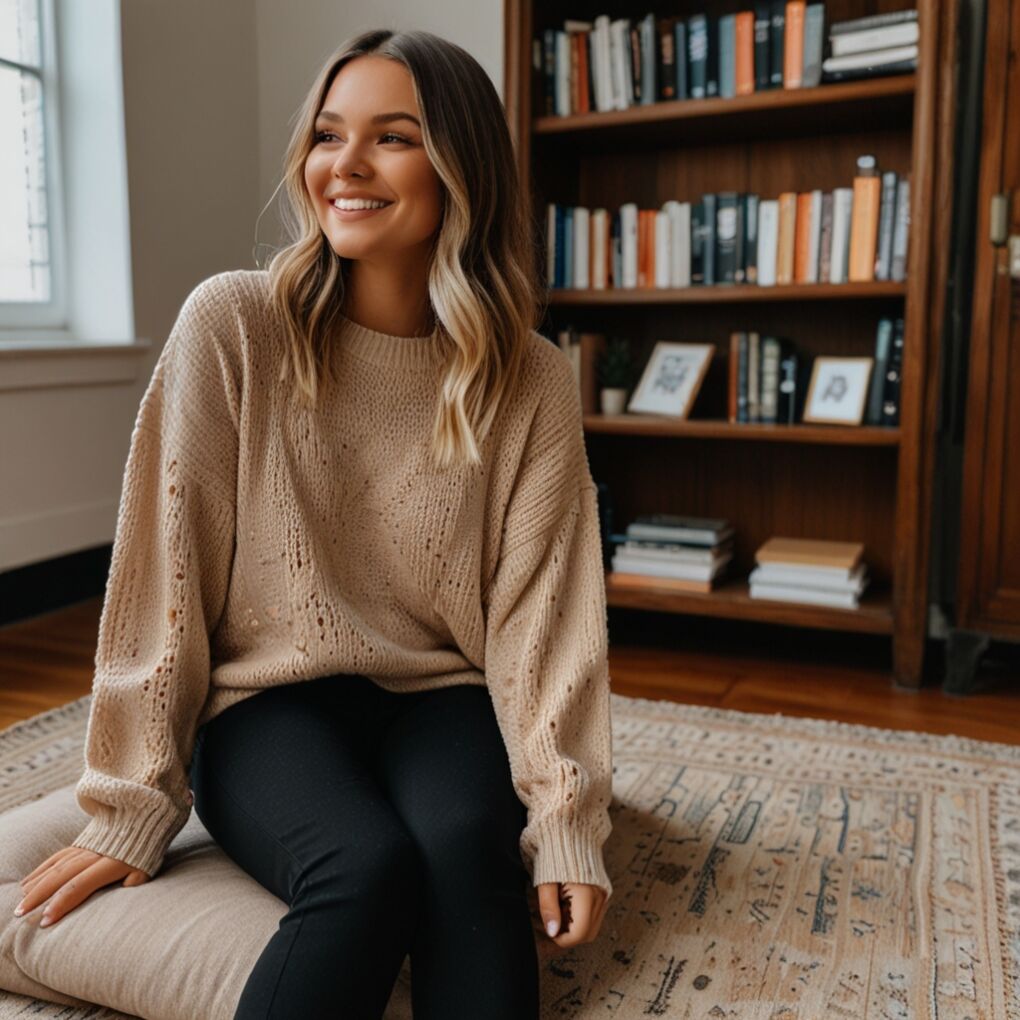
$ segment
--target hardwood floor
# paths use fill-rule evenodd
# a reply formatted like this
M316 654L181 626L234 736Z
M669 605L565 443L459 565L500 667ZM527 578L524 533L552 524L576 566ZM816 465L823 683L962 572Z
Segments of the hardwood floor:
M940 690L938 674L940 644L932 642L930 678L921 690L894 689L889 678L890 650L888 638L870 635L851 635L615 609L610 610L610 670L614 692L622 695L721 707L740 711L834 719L873 726L951 734L1020 745L1020 652L1017 647L996 644L981 667L981 689L968 696L947 696ZM102 599L97 597L57 611L0 628L0 728L86 695L91 688L95 649Z

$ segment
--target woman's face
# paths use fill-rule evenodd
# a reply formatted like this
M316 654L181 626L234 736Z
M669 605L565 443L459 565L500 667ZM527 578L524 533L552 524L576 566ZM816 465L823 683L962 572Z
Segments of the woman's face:
M359 260L401 252L429 241L441 220L441 182L424 148L418 108L411 77L404 65L387 58L366 55L351 60L336 75L314 123L315 138L304 168L305 184L324 234L337 256ZM356 195L369 197L390 203L377 210L348 212L335 208L335 198Z

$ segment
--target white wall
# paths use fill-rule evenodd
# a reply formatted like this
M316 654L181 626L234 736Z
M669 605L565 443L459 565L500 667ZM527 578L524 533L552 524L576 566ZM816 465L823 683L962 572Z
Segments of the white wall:
M227 268L252 267L256 220L278 182L292 117L325 57L345 38L370 27L417 28L435 32L461 44L479 59L502 94L502 5L494 0L479 3L451 0L420 7L407 0L380 3L309 0L174 0L127 0L121 4L123 69L135 336L152 339L152 351L138 357L137 374L126 382L35 387L0 391L0 435L5 436L0 463L0 569L7 569L111 541L130 436L137 409L160 349L187 293L199 280ZM258 242L277 244L280 238L275 201L259 222Z

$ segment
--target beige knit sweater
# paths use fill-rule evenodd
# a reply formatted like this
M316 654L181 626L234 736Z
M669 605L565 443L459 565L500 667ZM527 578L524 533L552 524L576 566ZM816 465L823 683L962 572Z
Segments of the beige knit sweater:
M601 856L610 828L611 744L606 605L596 499L584 443L578 387L563 351L537 333L529 334L522 385L482 447L483 465L435 470L426 459L444 361L441 336L404 338L373 331L347 319L335 340L339 385L326 382L317 411L303 409L276 379L284 336L268 300L268 272L237 269L201 281L185 301L142 399L131 439L99 632L83 774L76 788L78 803L92 818L72 845L115 857L154 876L192 809L188 775L196 729L224 709L270 686L330 675L363 674L391 692L409 692L461 684L487 685L507 750L516 792L529 811L519 847L534 883L574 881L612 888Z

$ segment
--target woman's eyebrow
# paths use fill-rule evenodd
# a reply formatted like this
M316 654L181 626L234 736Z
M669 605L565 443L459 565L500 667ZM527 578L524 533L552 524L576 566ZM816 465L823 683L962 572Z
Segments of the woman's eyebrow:
M390 112L376 115L370 119L372 124L388 123L399 120L409 120L419 127L421 126L419 120L411 114L404 112ZM321 110L317 116L317 119L324 119L343 123L344 119L341 115L329 110Z

